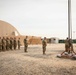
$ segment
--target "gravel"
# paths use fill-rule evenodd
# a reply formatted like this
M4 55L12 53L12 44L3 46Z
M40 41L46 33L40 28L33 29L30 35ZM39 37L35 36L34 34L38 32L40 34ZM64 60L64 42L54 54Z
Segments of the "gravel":
M10 51L0 52L0 75L76 75L76 62L75 60L67 59L57 58L56 55L62 53L60 52L64 51L64 44L48 44L47 46L46 55L42 55L42 46L40 45L29 45L28 50L27 54L26 52L25 54L24 49L25 48L21 47L21 50L15 50L11 51L10 49ZM74 44L74 48L76 51L76 47L75 47L76 45Z

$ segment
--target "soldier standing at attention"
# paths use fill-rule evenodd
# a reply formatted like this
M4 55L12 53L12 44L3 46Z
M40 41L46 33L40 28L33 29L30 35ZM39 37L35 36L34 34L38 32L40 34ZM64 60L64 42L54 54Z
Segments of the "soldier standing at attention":
M10 41L8 37L6 39L6 49L9 50L10 48Z
M12 51L12 43L13 45L12 37L10 37L10 48Z
M0 53L2 50L2 40L0 36Z
M20 45L21 45L20 41L20 37L18 40L18 48L20 51Z
M14 38L11 38L11 43L12 41L11 48L14 49Z
M14 38L13 42L14 40L14 50L16 50L17 44L16 38Z
M27 40L28 36L26 36L26 38L24 40L24 52L27 52L28 42Z
M3 36L2 43L2 50L5 51L6 49L6 40Z
M10 49L13 50L14 46L14 41L12 37L10 37Z
M46 37L44 37L44 39L42 40L42 44L43 52L43 56L45 53L47 44Z

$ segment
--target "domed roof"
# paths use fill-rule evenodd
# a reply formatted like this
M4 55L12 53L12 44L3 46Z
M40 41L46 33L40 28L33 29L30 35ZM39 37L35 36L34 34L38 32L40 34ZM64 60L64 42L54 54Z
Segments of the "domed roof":
M14 27L10 24L4 21L1 21L0 19L0 36L16 36L20 35L16 28Z

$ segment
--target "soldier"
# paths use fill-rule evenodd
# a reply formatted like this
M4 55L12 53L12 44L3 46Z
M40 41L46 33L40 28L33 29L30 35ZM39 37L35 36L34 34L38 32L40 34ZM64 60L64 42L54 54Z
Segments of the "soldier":
M65 41L65 51L60 54L63 55L66 51L67 53L65 54L71 54L69 53L73 54L72 53L76 54L73 49L72 39L67 38Z
M18 40L18 48L20 51L20 45L21 45L20 41L20 37Z
M6 49L6 41L5 37L3 37L2 42L2 50L5 51Z
M69 38L66 38L65 43L65 51L64 51L60 54L63 55L66 51L68 53L70 49L69 40Z
M28 42L27 40L28 36L26 36L26 38L24 40L24 51L27 52Z
M72 53L76 54L74 51L73 46L72 39L69 39L69 43L70 49L69 50L69 54Z
M45 53L47 44L46 37L44 37L44 39L42 40L42 44L43 52L43 56Z
M0 36L0 53L2 50L2 40Z
M10 48L10 41L8 37L6 39L6 50L9 50Z
M69 38L68 37L65 41L65 51L68 52L70 48L69 42Z
M14 50L16 50L17 44L16 38L14 38L13 42L14 40Z
M13 38L10 37L10 48L12 51L13 45Z

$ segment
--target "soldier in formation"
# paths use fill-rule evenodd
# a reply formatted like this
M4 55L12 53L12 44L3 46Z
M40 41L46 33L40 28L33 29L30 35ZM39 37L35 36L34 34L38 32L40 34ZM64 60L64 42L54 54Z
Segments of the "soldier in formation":
M10 40L7 36L6 41L6 50L10 50Z
M14 39L14 50L16 50L17 46L17 41L15 37Z
M11 38L6 37L5 39L5 37L1 38L0 36L0 52L3 51L14 50L12 49L16 50L18 45L18 49L20 49L20 45L21 45L20 41L20 37L18 40L15 38L9 37Z
M10 37L10 48L12 51L14 44L14 42L12 37Z
M2 42L2 50L5 51L6 49L6 41L5 37L3 37Z
M44 39L42 41L42 45L43 51L43 55L45 55L46 48L47 44L46 37L44 37Z
M26 38L24 40L24 52L27 52L28 45L28 41L27 40L28 36L26 36Z
M21 43L20 42L20 37L18 40L18 49L20 50Z
M0 53L2 50L2 40L0 36Z

